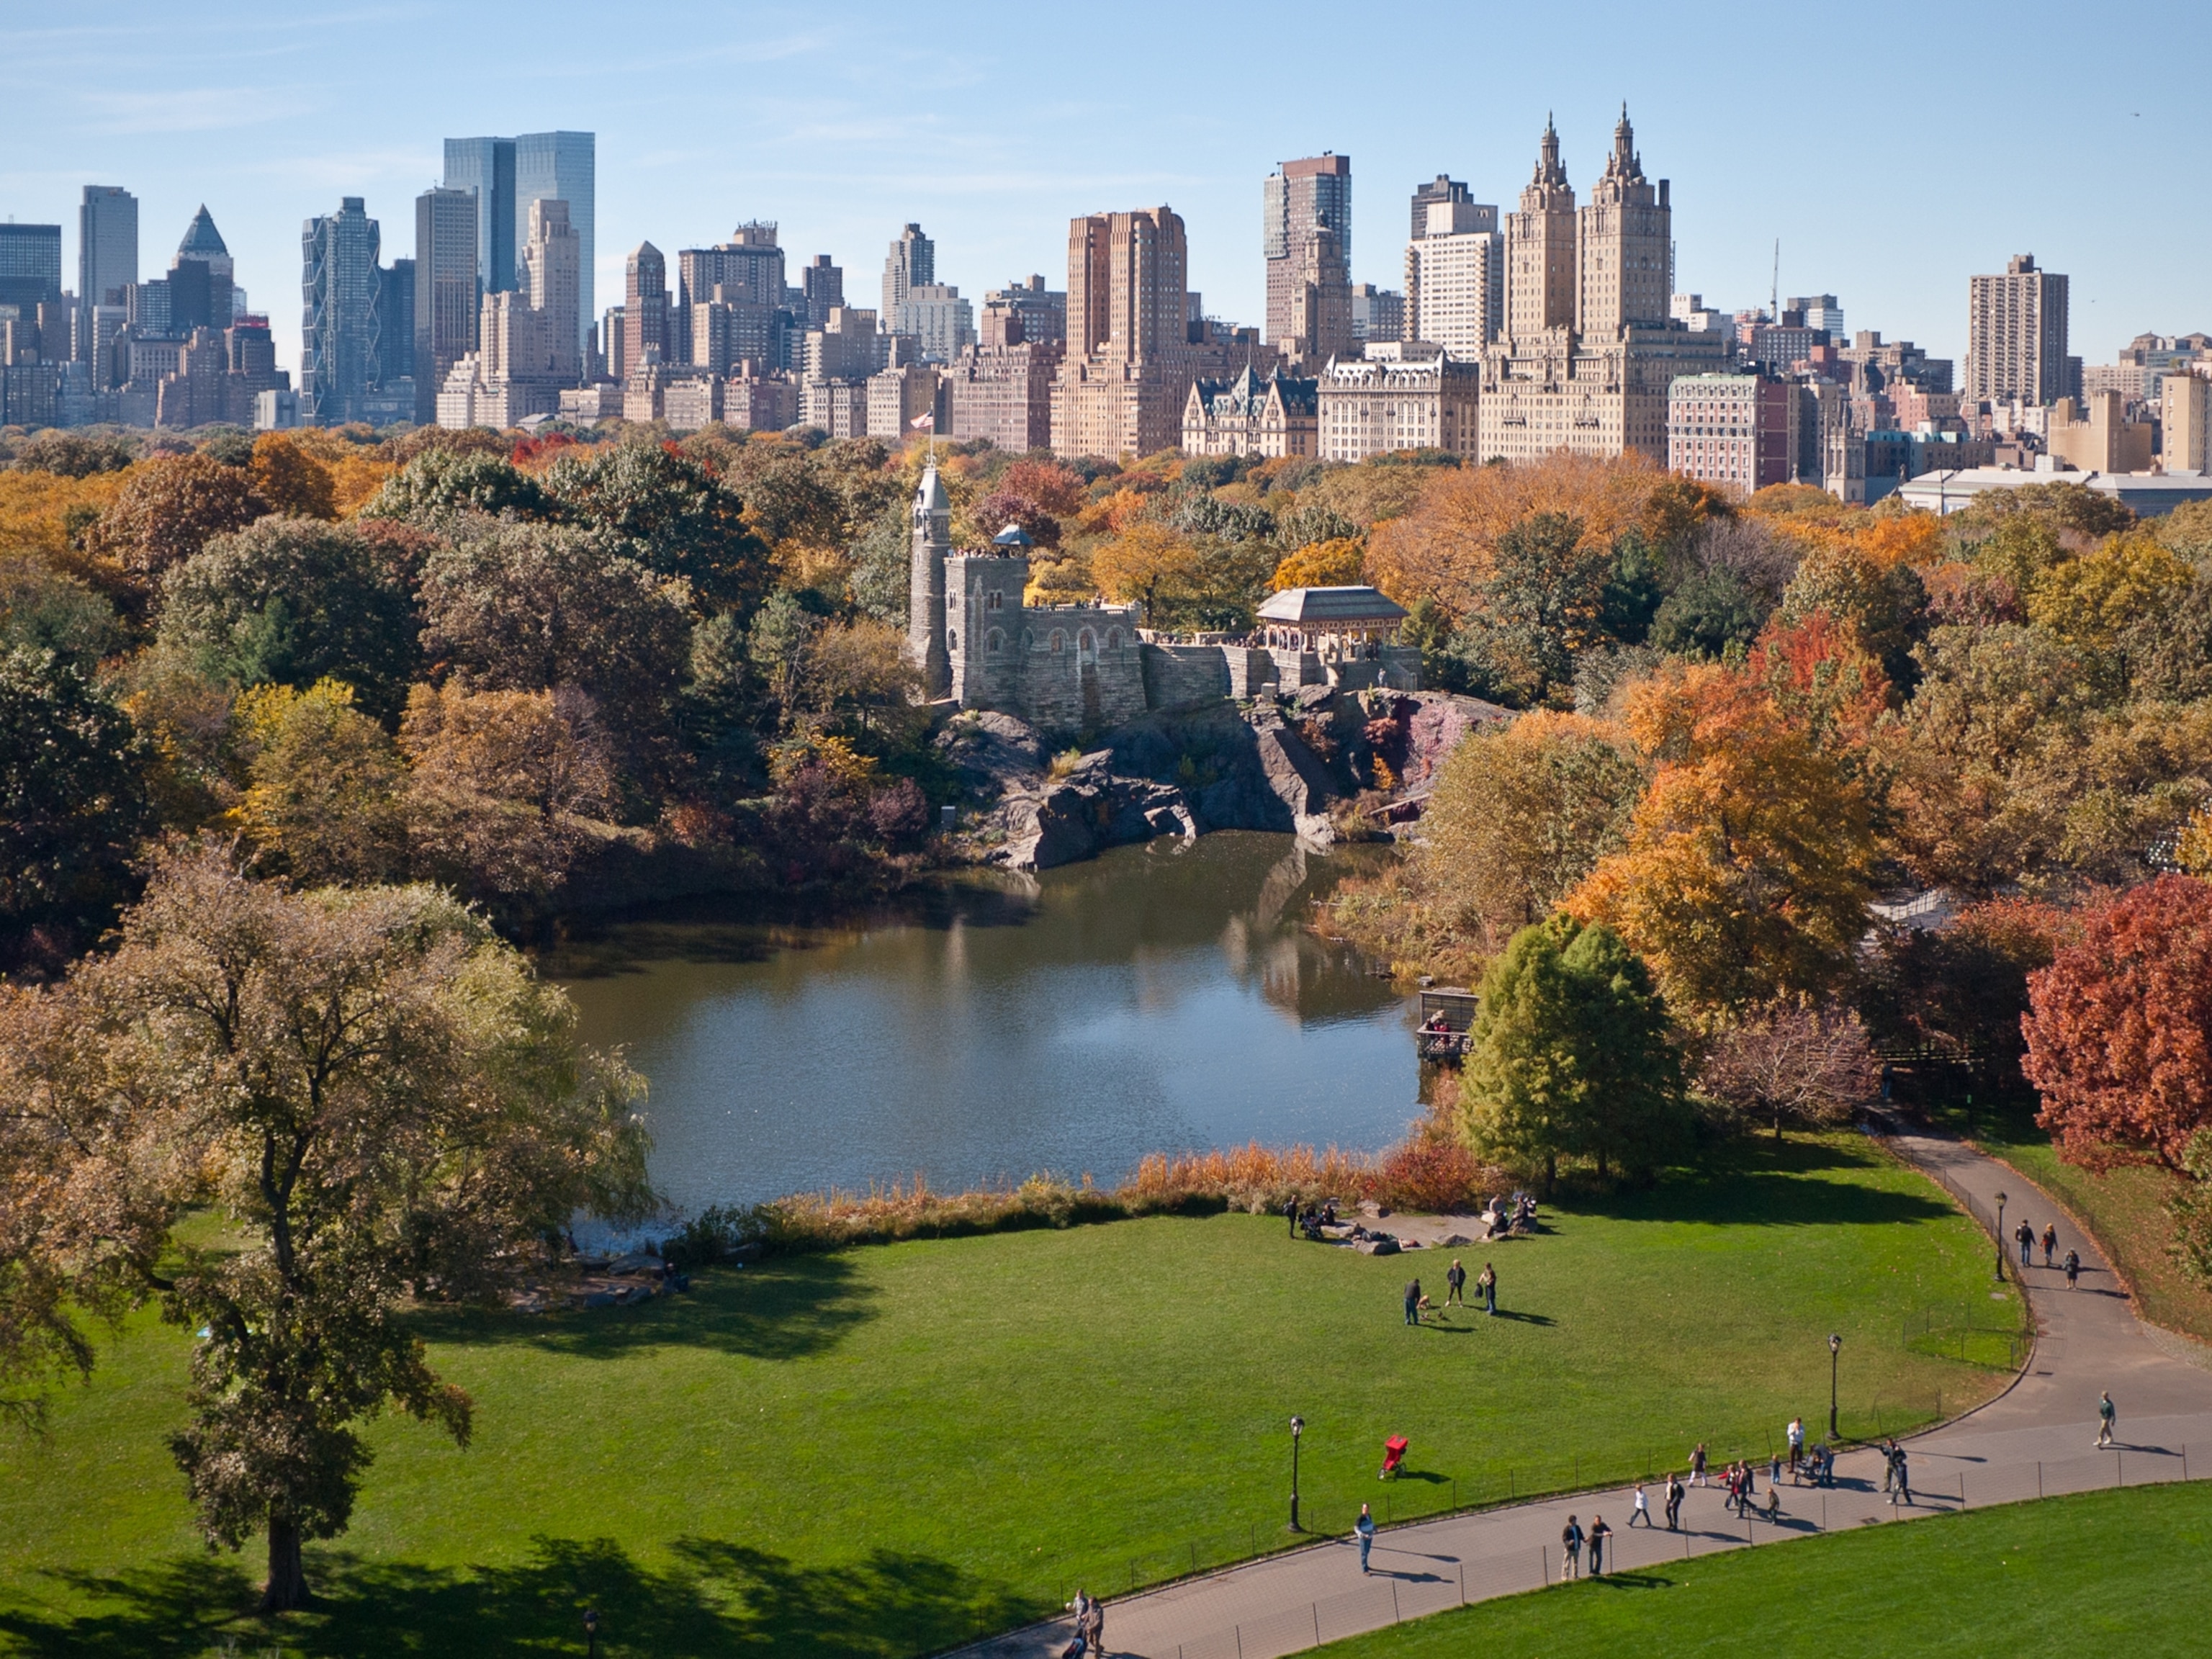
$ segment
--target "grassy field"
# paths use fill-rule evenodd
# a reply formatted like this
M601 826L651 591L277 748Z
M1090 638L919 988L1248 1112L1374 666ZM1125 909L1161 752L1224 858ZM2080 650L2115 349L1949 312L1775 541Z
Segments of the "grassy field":
M1849 1137L1746 1149L1741 1167L1554 1213L1553 1232L1496 1251L1507 1316L1407 1329L1398 1303L1410 1272L1441 1290L1440 1255L1377 1260L1286 1240L1277 1219L1170 1218L850 1251L712 1274L691 1297L551 1320L446 1315L425 1322L437 1364L478 1402L478 1437L465 1453L410 1421L384 1421L351 1532L308 1557L323 1605L274 1631L237 1619L260 1564L199 1550L161 1436L178 1419L184 1342L149 1318L109 1348L95 1382L60 1401L47 1442L0 1446L0 1652L201 1655L227 1632L244 1649L329 1655L580 1651L580 1608L601 1608L606 1654L904 1654L1021 1620L1082 1583L1111 1590L1282 1541L1291 1413L1305 1417L1302 1480L1309 1526L1340 1528L1369 1497L1384 1437L1410 1435L1415 1477L1387 1489L1397 1515L1679 1463L1692 1440L1763 1450L1794 1413L1825 1418L1831 1330L1842 1333L1845 1430L1893 1428L1990 1393L2001 1374L1929 1349L1921 1312L1931 1306L2002 1324L2017 1308L1990 1300L1986 1244L1936 1190Z
M1316 1650L1318 1659L1461 1659L1468 1655L1624 1654L1759 1659L1779 1654L1819 1654L1825 1659L1891 1659L1916 1655L2082 1653L2122 1638L2139 1654L2203 1652L2212 1594L2202 1569L2212 1536L2212 1490L2197 1483L2096 1493L1985 1510L1728 1554L1485 1602Z

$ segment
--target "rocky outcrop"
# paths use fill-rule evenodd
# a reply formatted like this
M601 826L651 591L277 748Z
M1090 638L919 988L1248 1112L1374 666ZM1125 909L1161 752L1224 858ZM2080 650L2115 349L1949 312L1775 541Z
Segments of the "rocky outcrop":
M1425 783L1452 745L1477 726L1510 714L1470 698L1378 691L1350 696L1316 685L1288 698L1153 714L1104 734L1104 744L1052 773L1038 732L1003 713L966 713L950 721L938 739L939 752L960 772L968 799L986 814L978 835L990 861L1018 869L1044 869L1094 856L1106 848L1175 833L1189 838L1212 830L1236 829L1294 833L1310 844L1328 847L1337 836L1332 810L1371 785L1373 757L1386 749L1394 775Z

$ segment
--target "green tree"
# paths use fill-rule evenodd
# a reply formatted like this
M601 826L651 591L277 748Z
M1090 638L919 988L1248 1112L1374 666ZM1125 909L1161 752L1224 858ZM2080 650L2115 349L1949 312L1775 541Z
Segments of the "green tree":
M301 688L328 677L354 686L362 707L381 720L395 719L417 669L419 623L411 596L383 548L356 526L271 516L211 543L169 574L157 638L216 677L240 687L270 683Z
M1644 965L1609 927L1583 927L1561 915L1518 933L1484 977L1461 1090L1465 1133L1477 1156L1555 1184L1561 1160L1588 1161L1601 1180L1611 1174L1648 1175L1679 1152L1686 1131L1681 1061L1669 1035L1666 1009Z
M1731 645L1747 646L1757 635L1768 611L1753 589L1733 570L1720 568L1696 572L1674 588L1656 611L1649 636L1652 643L1672 653L1711 659L1722 656Z
M744 501L703 463L670 446L631 441L562 456L546 474L546 490L563 518L609 537L624 555L663 577L685 580L706 608L749 613L767 592L769 577L769 547L746 521Z
M1477 606L1462 628L1460 648L1502 698L1527 706L1540 705L1571 686L1575 657L1603 636L1602 617L1607 591L1616 570L1613 550L1585 538L1580 520L1547 511L1524 517L1496 538L1490 574L1479 589Z
M27 1265L95 1292L127 1279L196 1339L185 1425L169 1438L208 1542L234 1549L262 1532L269 1552L264 1609L294 1609L308 1600L301 1545L343 1532L370 1453L358 1426L390 1404L468 1442L473 1403L432 1370L422 1341L399 1318L407 1297L490 1297L502 1261L534 1248L580 1208L633 1220L649 1208L643 1131L631 1108L642 1085L617 1063L577 1048L573 1010L475 915L429 888L296 892L245 879L216 851L165 854L112 956L85 960L57 990L9 1001L0 1079L14 1111L0 1130L59 1177L59 1192L9 1190L0 1204L38 1206L42 1226ZM220 1247L178 1236L178 1224L204 1207L227 1218Z
M520 471L506 455L469 452L441 446L425 450L390 478L362 511L362 517L398 520L443 534L466 514L527 519L547 517L550 507L544 489L537 479Z
M391 738L379 724L354 708L351 687L327 679L299 692L287 686L263 686L240 697L236 719L250 780L238 817L266 868L284 872L303 884L373 883L398 877L405 868L404 822L399 804L404 775Z
M143 780L145 756L131 720L83 667L49 652L16 648L0 655L0 925L9 957L19 955L26 932L33 928L96 929L130 890L129 861L149 818Z
M0 649L51 650L64 660L89 666L122 643L114 607L104 595L76 577L55 569L38 555L0 556Z

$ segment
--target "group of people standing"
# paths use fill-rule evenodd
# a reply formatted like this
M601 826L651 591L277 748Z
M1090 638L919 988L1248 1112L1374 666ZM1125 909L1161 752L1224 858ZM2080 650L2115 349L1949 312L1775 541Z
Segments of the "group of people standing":
M1410 1325L1418 1325L1432 1305L1423 1290L1419 1278L1409 1280L1404 1291L1405 1322ZM1443 1307L1470 1306L1466 1298L1468 1274L1462 1262L1455 1257L1446 1273L1447 1295ZM1496 1293L1498 1280L1492 1264L1486 1262L1474 1285L1486 1315L1495 1316L1498 1311Z

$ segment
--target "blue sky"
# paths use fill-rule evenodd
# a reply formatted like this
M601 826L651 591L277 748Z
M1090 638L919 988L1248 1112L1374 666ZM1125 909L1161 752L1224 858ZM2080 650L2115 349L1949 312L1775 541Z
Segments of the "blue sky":
M777 219L793 266L823 251L838 258L856 303L872 304L885 244L911 219L937 239L940 276L971 295L1035 270L1062 286L1069 216L1167 202L1182 215L1209 312L1261 319L1260 181L1279 160L1333 149L1353 158L1355 278L1397 288L1410 187L1443 171L1507 206L1527 178L1547 111L1556 110L1569 176L1583 189L1601 167L1620 100L1628 100L1647 172L1673 179L1679 284L1726 308L1764 300L1778 236L1784 293L1835 292L1850 324L1963 356L1966 277L2023 251L2073 277L2073 349L2098 362L2138 331L2212 328L2212 228L2201 177L2212 149L2212 106L2194 70L2212 31L2202 3L1800 6L1452 3L885 5L334 3L318 8L236 0L209 11L119 0L98 9L3 1L0 21L0 214L62 224L72 283L80 185L121 183L140 196L142 274L157 275L203 199L228 240L256 308L272 313L283 361L296 365L300 221L356 193L384 223L386 258L411 251L413 196L438 178L444 136L579 127L598 133L598 295L618 295L623 252L647 237L666 252L719 240L741 219Z

